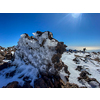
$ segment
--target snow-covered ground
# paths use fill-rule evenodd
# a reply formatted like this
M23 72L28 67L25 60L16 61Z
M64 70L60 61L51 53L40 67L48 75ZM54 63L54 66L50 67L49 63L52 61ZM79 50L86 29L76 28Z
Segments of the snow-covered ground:
M78 77L81 75L78 75L82 72L77 70L76 71L77 66L83 66L83 69L90 73L91 75L88 76L91 78L95 78L100 84L100 62L93 60L97 57L99 57L100 59L100 54L94 55L96 54L90 53L84 53L86 54L82 53L69 53L65 52L64 54L63 52L62 58L61 58L64 63L68 66L68 69L70 73L69 80L70 83L74 83L80 86L85 86L90 87L87 83L87 81L85 85L81 84L78 80ZM76 64L73 60L76 56L74 55L77 55L78 56L79 64ZM83 58L87 55L90 55L92 57L88 57L87 61L82 61L86 58Z
M27 80L32 80L30 84L32 85L30 86L34 86L34 80L37 79L38 71L38 69L33 67L33 66L29 64L30 65L26 65L23 63L20 67L16 68L16 66L12 66L8 68L4 69L0 71L0 88L7 85L9 83L14 81L18 81L19 83L19 85L23 86L24 82L23 77L29 76L31 78ZM7 73L11 73L12 71L16 71L13 77L9 76L11 77L8 76L7 78ZM21 78L19 78L19 77L23 76L21 75L25 75Z
M27 77L29 78L25 80L31 81L30 84L30 85L34 87L34 80L40 77L39 74L40 72L44 72L52 74L55 74L56 71L58 71L58 73L61 79L66 83L68 80L66 80L67 75L69 77L69 83L74 83L78 85L80 87L91 87L91 85L83 79L83 83L78 80L78 76L79 78L81 73L83 71L87 71L87 72L92 75L88 75L89 78L95 78L100 84L100 54L98 53L82 53L78 52L76 53L64 52L62 55L61 59L58 57L54 59L58 59L58 58L64 62L62 65L60 70L56 69L55 64L56 66L57 61L53 63L52 59L54 55L61 54L57 52L60 51L62 51L59 48L56 48L58 44L58 41L53 38L52 39L52 34L49 32L44 32L42 35L40 31L40 33L33 33L35 37L30 37L26 34L22 34L20 40L19 38L18 44L16 47L16 52L12 51L11 52L14 57L13 59L9 60L3 60L3 62L10 62L11 64L11 66L4 69L0 70L0 87L6 86L9 82L18 81L19 83L19 85L23 86L24 82L24 78ZM65 72L65 68L64 64L68 66L68 69L69 73ZM80 71L75 69L78 67L76 66L82 66L82 71ZM96 87L98 87L98 84L94 81L93 80L92 84L97 84ZM76 57L77 63L75 61L73 61ZM58 49L58 51L57 50L55 49ZM70 76L69 74L70 72Z

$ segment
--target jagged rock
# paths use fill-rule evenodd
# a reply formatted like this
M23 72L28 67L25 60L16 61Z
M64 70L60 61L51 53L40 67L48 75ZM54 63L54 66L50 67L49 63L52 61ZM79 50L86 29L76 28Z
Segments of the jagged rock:
M62 67L62 63L59 62L59 63L54 64L54 68L58 70L58 71L62 69L63 65Z
M21 79L20 78L24 77L24 74L21 75L17 78Z
M79 86L78 85L73 83L74 84L67 82L66 85L62 85L62 88L79 88Z
M11 64L9 63L2 63L4 64L0 65L0 70L2 70L11 66Z
M48 31L48 37L50 40L53 39L53 34L52 33Z
M0 60L4 60L4 56L0 55Z
M2 63L3 62L0 58L0 63Z
M7 84L7 86L3 86L2 88L18 88L19 86L17 81L13 81L13 82Z
M23 78L23 81L30 83L32 80L27 76Z
M81 63L80 62L78 58L77 57L72 60L77 64Z
M13 71L9 73L6 73L6 78L11 77L13 77L15 74L16 70Z
M6 54L6 56L5 56L7 60L11 60L13 58L12 54Z
M24 82L24 84L22 88L33 88L30 84L29 82Z
M44 33L40 31L39 31L35 32L39 35L37 36L40 36Z
M0 51L0 55L3 56L6 54L2 51Z
M48 88L48 87L45 81L41 78L37 79L34 81L34 88Z
M94 78L90 78L86 75L92 75L90 74L86 71L82 71L80 74L80 77L78 77L78 80L82 80L83 79L87 82L89 82L87 83L91 85L91 87L95 88L96 87L100 87L100 83Z
M80 78L81 76L84 80L85 79L88 77L87 74L89 75L90 74L86 71L82 71L80 74Z
M65 76L67 83L69 81L69 77L67 76Z
M70 74L70 72L68 70L68 66L64 64L64 70L69 76Z
M46 83L48 86L49 87L54 88L54 86L51 80L49 80L51 79L45 76L43 78Z
M59 52L58 54L54 54L52 58L52 63L56 63L55 62L59 63L61 56L61 54Z
M61 80L57 80L55 77L54 79L54 87L57 88L61 88L60 81Z
M82 66L77 66L76 70L81 71L83 69Z
M66 51L66 47L68 46L64 45L64 42L58 42L57 47L56 45L56 49L57 53L60 53L61 54Z

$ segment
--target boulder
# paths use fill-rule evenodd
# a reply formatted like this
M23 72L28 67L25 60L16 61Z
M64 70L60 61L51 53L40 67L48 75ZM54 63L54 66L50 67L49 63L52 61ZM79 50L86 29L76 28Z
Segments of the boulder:
M0 65L0 70L2 70L11 66L10 63L2 63L4 64Z
M48 87L45 81L43 80L45 79L40 78L38 80L37 78L34 82L34 88L48 88Z
M82 66L77 66L76 70L81 71L83 69Z
M24 82L24 84L22 88L33 88L30 84L29 82Z
M62 86L62 88L78 88L80 87L76 84L67 82L66 85Z
M52 63L56 63L55 62L59 63L61 56L61 54L59 53L55 54L54 54L51 60L52 60Z
M17 81L12 81L14 82L9 83L5 86L1 87L4 88L18 88L19 86Z
M66 47L68 46L64 45L64 42L58 42L58 43L55 49L56 49L57 53L64 54L62 53L66 51Z
M51 79L45 76L43 78L46 83L48 86L49 87L54 88L54 86L51 80L49 80Z

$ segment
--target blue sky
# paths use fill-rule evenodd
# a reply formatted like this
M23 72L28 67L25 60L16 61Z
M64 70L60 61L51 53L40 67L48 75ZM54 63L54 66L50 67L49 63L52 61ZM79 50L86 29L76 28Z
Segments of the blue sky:
M0 13L0 46L6 47L10 46L17 45L17 43L19 39L21 34L26 33L28 33L31 37L32 33L33 33L37 31L51 31L53 34L54 38L55 38L60 41L63 41L66 45L70 47L71 46L76 47L74 46L87 47L93 47L95 46L100 47L100 13L84 13L80 14L64 13Z

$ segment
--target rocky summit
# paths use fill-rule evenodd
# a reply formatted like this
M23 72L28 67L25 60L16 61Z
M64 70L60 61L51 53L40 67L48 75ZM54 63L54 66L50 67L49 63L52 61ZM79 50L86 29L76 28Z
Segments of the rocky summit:
M30 36L26 33L21 35L21 37L18 42L18 45L12 47L4 48L0 46L0 87L7 88L99 88L100 86L100 53L94 53L75 51L72 52L72 50L68 51L66 49L67 46L63 42L59 42L59 41L53 38L53 34L51 32L47 31L43 32L37 31L38 32L32 34L35 36Z

